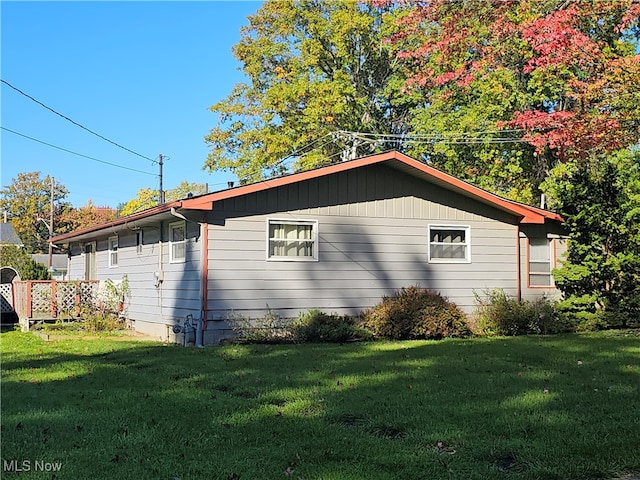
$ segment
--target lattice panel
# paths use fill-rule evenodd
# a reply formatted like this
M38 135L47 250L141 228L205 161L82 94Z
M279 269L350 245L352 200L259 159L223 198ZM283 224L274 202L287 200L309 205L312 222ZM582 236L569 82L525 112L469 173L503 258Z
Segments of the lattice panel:
M75 283L57 283L56 298L57 307L59 314L69 315L75 311L76 294L77 288Z
M5 313L13 311L13 300L12 289L13 287L11 283L7 283L5 284L0 284L0 294L2 298L0 302L1 306L1 312Z
M49 314L51 311L51 302L52 298L51 291L52 290L51 283L36 283L32 284L32 289L31 293L32 297L32 310L33 314L37 313L44 314Z
M80 307L91 307L95 305L97 298L99 284L97 283L80 283Z

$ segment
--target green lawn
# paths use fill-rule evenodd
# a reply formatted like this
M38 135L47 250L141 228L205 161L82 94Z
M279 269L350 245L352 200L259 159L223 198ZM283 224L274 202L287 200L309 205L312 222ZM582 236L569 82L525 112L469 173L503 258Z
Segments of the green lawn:
M111 479L364 479L606 479L640 471L640 332L626 331L564 336L327 345L252 345L199 349L102 339L72 339L48 343L28 333L2 332L2 478ZM42 471L58 462L59 472ZM14 459L24 471L16 474Z

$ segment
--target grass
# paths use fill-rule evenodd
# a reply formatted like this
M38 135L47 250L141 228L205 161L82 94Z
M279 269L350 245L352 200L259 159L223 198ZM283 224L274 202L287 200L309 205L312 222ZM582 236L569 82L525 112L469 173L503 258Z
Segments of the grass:
M198 349L109 339L74 339L46 342L30 334L11 331L2 334L2 461L6 471L9 461L28 462L29 470L21 473L3 472L2 478L36 479L281 479L608 479L640 470L640 335L632 331L556 336L324 345L248 345ZM61 463L60 472L45 472L37 462Z

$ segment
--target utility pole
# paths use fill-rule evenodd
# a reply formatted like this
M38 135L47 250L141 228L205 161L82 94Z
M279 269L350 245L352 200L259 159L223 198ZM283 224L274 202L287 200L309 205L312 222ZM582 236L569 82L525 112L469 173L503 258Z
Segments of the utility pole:
M49 271L53 270L52 269L52 263L53 247L51 241L52 236L53 238L54 216L54 177L51 177L50 200L50 211L49 232L48 253L48 257Z
M165 193L163 189L163 162L164 156L163 154L159 154L159 204L161 205L165 203Z

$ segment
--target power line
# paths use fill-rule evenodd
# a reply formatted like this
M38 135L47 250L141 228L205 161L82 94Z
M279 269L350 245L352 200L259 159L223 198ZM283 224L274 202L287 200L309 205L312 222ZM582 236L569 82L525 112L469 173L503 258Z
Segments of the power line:
M143 155L121 145L101 135L78 123L66 116L60 113L19 89L3 79L0 79L0 81L19 93L24 96L48 110L52 112L75 125L96 136L128 152L155 163L156 160Z
M148 175L157 176L156 174L140 170L135 169L117 164L109 162L92 157L79 153L54 145L43 141L1 126L1 129L14 134L45 145L65 152L85 158L94 161L115 167L139 173Z

